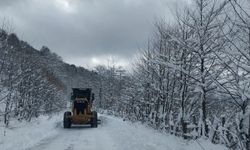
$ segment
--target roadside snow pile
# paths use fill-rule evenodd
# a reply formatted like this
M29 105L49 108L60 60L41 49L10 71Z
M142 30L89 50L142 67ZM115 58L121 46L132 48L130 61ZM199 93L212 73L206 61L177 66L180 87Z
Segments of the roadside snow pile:
M115 117L109 116L104 116L102 123L106 124L103 128L108 131L110 135L114 140L117 146L120 150L176 150L227 150L226 146L221 145L217 145L213 144L209 141L200 139L196 141L188 141L182 140L182 139L175 136L170 135L161 133L160 132L153 129L145 126L140 123L132 123L128 121L124 121Z
M27 148L33 146L43 139L51 137L57 134L58 130L54 130L57 126L61 126L62 118L61 113L60 115L56 115L52 117L45 116L41 116L35 119L30 122L24 122L12 121L9 128L5 128L1 123L0 130L0 149L3 150L13 150L15 149L22 150Z

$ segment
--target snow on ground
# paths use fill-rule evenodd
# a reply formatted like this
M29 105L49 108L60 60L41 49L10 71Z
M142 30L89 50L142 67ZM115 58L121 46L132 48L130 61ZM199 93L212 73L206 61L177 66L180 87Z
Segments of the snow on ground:
M47 116L40 116L39 118L35 119L30 122L25 122L11 121L10 126L9 128L4 128L2 124L0 126L0 150L21 150L34 145L44 139L58 134L58 130L55 130L62 124L58 124L62 121L61 116L57 115L51 118Z
M78 150L147 150L216 150L226 150L226 148L220 145L214 145L207 141L203 140L187 142L174 136L163 134L138 123L125 122L120 119L111 116L103 115L101 116L102 124L97 128L90 128L87 126L75 126L70 129L63 129L62 124L62 113L51 118L43 116L29 123L19 123L13 126L9 129L0 128L0 149L7 150ZM4 135L4 130L6 131L5 136Z

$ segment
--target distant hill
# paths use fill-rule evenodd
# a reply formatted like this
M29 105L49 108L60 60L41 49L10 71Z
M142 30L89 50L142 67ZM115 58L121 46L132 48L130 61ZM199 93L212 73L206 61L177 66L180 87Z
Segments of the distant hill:
M20 119L30 120L32 117L37 116L42 113L49 113L63 109L66 105L67 99L72 87L91 87L95 92L97 88L98 75L96 72L90 71L82 67L77 67L74 65L68 64L63 61L61 57L51 51L48 47L44 46L39 50L34 48L26 42L21 40L13 33L9 34L5 31L1 29L0 34L0 116L3 116L4 123L8 125L8 120L13 117Z

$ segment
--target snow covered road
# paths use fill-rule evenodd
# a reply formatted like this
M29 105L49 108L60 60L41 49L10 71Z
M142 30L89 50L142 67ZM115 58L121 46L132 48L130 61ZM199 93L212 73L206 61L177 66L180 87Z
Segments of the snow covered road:
M196 142L193 141L189 142L184 141L178 138L173 136L160 133L159 132L144 126L139 123L131 123L115 117L104 115L101 116L102 124L97 127L99 128L90 128L87 126L82 127L75 126L70 129L63 129L62 124L61 118L61 114L49 120L48 121L44 118L18 128L8 129L4 138L1 132L0 140L0 149L9 150L79 150L202 150L201 146ZM206 150L222 150L227 149L222 146L218 145L214 145L206 141L198 141ZM3 128L0 128L0 133L3 129Z
M91 150L112 150L116 149L112 139L111 139L109 134L106 131L103 126L99 126L99 128L90 128L88 125L84 126L73 126L72 128L68 129L63 129L62 125L60 123L60 126L58 126L57 130L59 130L58 134L49 138L47 138L43 140L36 145L26 150L29 150L58 150L84 150L82 149Z

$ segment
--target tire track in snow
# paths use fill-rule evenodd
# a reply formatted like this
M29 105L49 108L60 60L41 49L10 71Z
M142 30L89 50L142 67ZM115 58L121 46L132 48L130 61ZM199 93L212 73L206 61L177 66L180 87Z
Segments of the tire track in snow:
M180 139L174 136L166 135L138 123L133 123L114 117L105 115L101 116L102 124L97 128L91 128L88 126L78 127L80 126L74 126L70 129L64 129L62 125L62 119L58 123L58 118L55 122L42 123L43 126L38 126L38 129L45 127L41 131L45 131L45 129L51 129L46 133L40 137L44 137L47 135L54 135L47 138L40 140L36 145L31 147L25 150L188 150L201 149L196 143L192 142L187 143ZM225 150L227 149L221 146L217 146L203 140L202 144L206 146L203 147L209 147L210 150ZM15 150L24 149L16 147L14 147ZM51 132L54 134L47 134ZM27 147L28 143L24 146ZM42 133L44 132L37 132Z
M80 126L72 126L72 128L68 129L64 129L61 122L57 122L55 130L58 130L58 134L52 137L47 138L42 140L36 145L30 148L26 149L27 150L45 150L43 149L50 150L80 150L84 149L91 150L100 150L98 149L107 150L113 150L117 149L113 146L115 145L112 140L109 136L110 136L105 130L103 127L105 126L105 122L102 122L102 125L99 125L98 128L92 128L88 125ZM100 117L101 119L105 120L107 120L102 117Z

